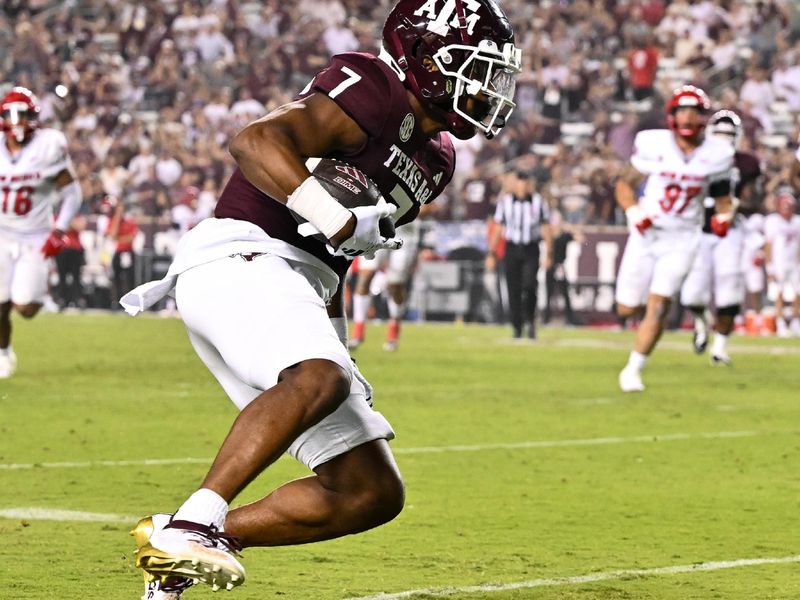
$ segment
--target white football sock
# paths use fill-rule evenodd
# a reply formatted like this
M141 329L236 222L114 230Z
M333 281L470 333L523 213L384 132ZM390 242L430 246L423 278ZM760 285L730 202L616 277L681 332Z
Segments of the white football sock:
M357 323L362 323L366 321L371 301L371 295L363 295L357 294L353 296L353 321Z
M727 354L726 350L727 346L728 336L717 332L714 337L711 351L712 355L723 355Z
M206 488L201 488L190 496L178 510L174 516L174 520L184 520L207 525L213 525L222 529L228 510L228 503L220 496L215 492Z
M405 307L405 303L400 304L396 302L390 298L387 303L388 310L390 318L393 319L398 320L402 318Z
M627 366L633 368L638 371L641 371L645 365L648 359L648 356L637 352L633 350L630 354Z

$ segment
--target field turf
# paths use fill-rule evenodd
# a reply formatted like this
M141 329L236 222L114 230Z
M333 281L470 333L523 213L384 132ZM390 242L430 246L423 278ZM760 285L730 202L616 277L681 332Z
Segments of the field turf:
M407 485L407 507L393 523L361 535L308 546L244 551L248 582L229 594L193 587L184 598L341 600L347 598L451 598L456 600L793 599L800 597L800 474L800 343L796 340L733 338L734 368L714 368L690 351L689 334L668 334L646 369L644 394L622 395L615 381L632 343L632 332L543 329L537 342L511 342L507 327L408 324L397 353L381 352L382 328L370 326L366 344L356 352L360 367L376 388L376 407L388 417L399 435L392 444ZM27 323L15 319L14 342L21 366L13 379L0 381L0 599L133 600L142 594L141 576L133 565L133 543L127 532L140 515L173 510L197 486L236 412L194 354L179 321L152 317L42 315ZM239 501L253 501L287 479L307 474L290 459L282 459L251 485Z

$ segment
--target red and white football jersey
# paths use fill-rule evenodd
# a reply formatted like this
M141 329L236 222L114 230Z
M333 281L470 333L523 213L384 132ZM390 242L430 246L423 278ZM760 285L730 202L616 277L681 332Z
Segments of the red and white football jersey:
M773 265L779 268L787 267L794 268L800 263L800 216L794 214L788 221L775 212L767 216L764 221L764 235L767 241L771 246L771 256Z
M12 157L7 147L5 135L0 132L0 230L5 235L14 235L37 234L49 231L52 227L53 215L53 207L59 198L55 184L55 176L65 169L71 169L71 162L68 155L66 138L63 133L56 129L37 129L33 136L16 156Z
M702 144L688 156L677 146L672 130L643 130L636 135L631 163L637 170L648 176L640 195L639 204L651 218L656 228L668 230L686 230L701 226L703 218L703 199L707 197L710 184L720 181L730 181L733 164L734 151L729 143L709 136L705 138Z

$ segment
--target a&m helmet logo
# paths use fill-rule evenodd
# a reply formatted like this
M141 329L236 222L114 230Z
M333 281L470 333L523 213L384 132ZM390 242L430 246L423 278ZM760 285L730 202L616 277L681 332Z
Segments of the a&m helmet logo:
M399 132L399 136L401 141L406 142L409 140L413 132L415 124L415 120L412 113L408 113L404 118L401 124Z
M426 0L414 13L415 17L423 15L430 20L427 29L441 36L447 36L451 27L458 28L464 26L459 21L459 15L456 9L456 0L444 0L443 6L437 11L437 5L443 0ZM469 35L473 34L474 28L479 19L478 11L481 4L475 0L459 0L464 12L465 26Z

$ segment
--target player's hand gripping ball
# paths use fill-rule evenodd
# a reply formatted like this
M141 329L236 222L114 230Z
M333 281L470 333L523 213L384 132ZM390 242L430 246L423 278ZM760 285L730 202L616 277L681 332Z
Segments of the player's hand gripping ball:
M382 196L375 183L360 170L344 162L334 159L325 158L319 159L314 158L308 161L307 165L312 174L327 192L332 196L343 206L348 209L364 206L373 206L378 204ZM312 226L308 225L305 219L293 212L291 213L301 226L297 230L303 235L309 235L328 245L328 240ZM393 238L395 234L395 224L391 217L384 217L379 222L379 230L381 235L386 238Z

